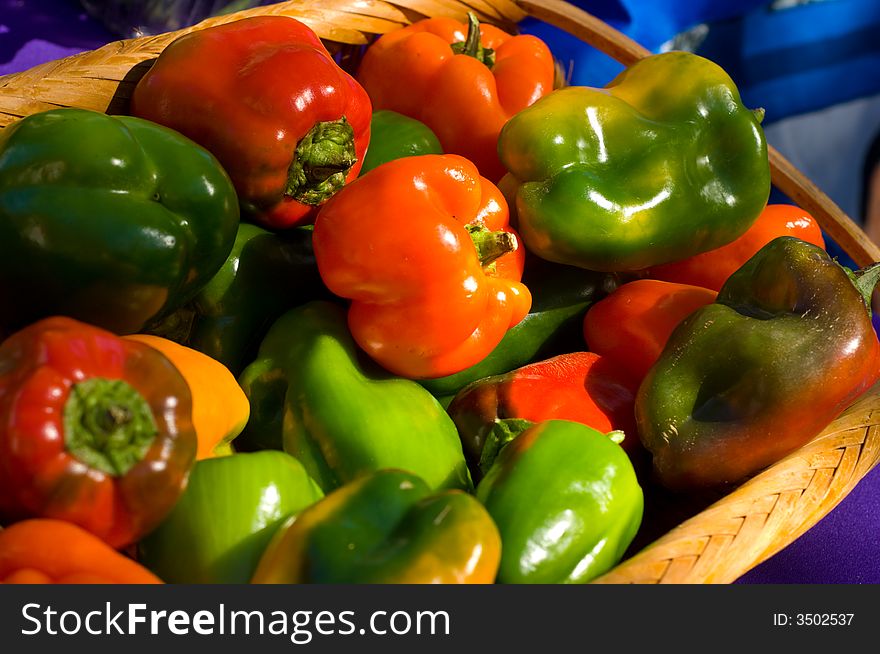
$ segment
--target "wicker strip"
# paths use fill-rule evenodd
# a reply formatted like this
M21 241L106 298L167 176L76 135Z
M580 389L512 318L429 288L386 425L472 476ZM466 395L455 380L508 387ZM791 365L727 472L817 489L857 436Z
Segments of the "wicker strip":
M597 581L603 583L729 583L794 540L831 511L880 460L880 384L867 393L813 441L668 532ZM628 65L649 54L646 49L585 12L561 0L294 0L211 19L177 32L112 43L97 50L54 61L21 73L0 77L0 129L23 116L61 106L73 106L114 113L125 112L133 87L168 43L185 33L255 15L285 15L299 18L315 30L331 48L369 43L370 39L425 16L443 15L463 18L468 10L476 11L480 18L513 31L517 22L530 15L561 28ZM816 218L825 231L861 265L880 260L880 249L823 193L771 147L770 160L773 183Z

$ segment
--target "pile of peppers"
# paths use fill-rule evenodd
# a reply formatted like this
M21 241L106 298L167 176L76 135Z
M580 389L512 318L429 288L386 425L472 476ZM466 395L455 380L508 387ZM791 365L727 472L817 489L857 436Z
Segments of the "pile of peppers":
M551 51L536 37L510 35L470 14L467 21L429 18L378 37L357 61L335 57L304 23L285 17L250 18L192 32L170 43L137 84L126 116L60 108L26 117L0 132L0 393L0 583L587 583L632 554L653 492L690 493L731 488L806 443L880 378L880 344L870 322L870 299L880 268L850 271L828 256L816 220L794 205L767 205L771 182L760 108L746 108L727 73L697 55L675 52L646 57L601 89L561 86Z

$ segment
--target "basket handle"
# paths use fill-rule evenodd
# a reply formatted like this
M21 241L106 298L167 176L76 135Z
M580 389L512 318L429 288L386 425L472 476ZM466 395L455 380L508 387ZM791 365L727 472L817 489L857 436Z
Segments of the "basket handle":
M802 208L810 213L826 233L847 252L860 267L880 260L880 247L873 243L859 226L824 193L793 165L776 149L768 145L768 151L772 183ZM646 48L585 11L563 0L517 0L517 4L532 16L560 28L608 55L627 67L652 53Z

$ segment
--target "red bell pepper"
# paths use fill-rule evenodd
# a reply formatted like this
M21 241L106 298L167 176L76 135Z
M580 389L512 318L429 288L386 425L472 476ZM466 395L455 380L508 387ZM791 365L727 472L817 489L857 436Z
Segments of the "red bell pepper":
M780 236L792 236L825 248L822 232L814 218L806 211L796 206L779 204L767 206L752 226L741 236L725 246L679 261L653 267L644 272L649 278L704 287L718 292L729 277L769 242Z
M344 187L321 210L314 228L313 243L318 270L325 284L335 294L352 300L347 321L357 343L384 368L398 375L413 378L429 378L454 374L480 361L494 349L509 328L518 323L530 309L532 295L520 282L525 254L508 222L508 206L497 188L480 174L470 161L455 155L426 155L389 161Z
M171 509L182 492L196 455L196 437L191 420L191 395L185 380L166 357L143 343L124 340L107 331L67 318L46 318L14 334L0 345L0 520L11 521L34 517L59 519L77 524L117 549L132 543L153 529Z
M688 316L697 309L713 302L718 294L714 291L700 287L646 279L623 284L588 310L584 319L584 337L590 349L614 361L631 376L632 380L638 385L658 359L674 329Z
M136 87L131 102L131 114L171 127L205 147L216 156L233 180L245 215L272 228L284 228L314 220L316 208L357 175L367 148L372 110L366 91L335 62L314 32L301 22L288 17L264 15L186 34L169 45Z
M556 419L582 423L604 433L621 430L625 436L620 444L630 453L641 448L635 426L634 403L638 387L615 361L591 352L573 352L524 366L505 374L488 377L469 384L458 393L446 409L459 430L465 453L475 475L477 466L485 469L505 442L498 434L522 431L514 426L508 430L506 423L513 421L539 422Z

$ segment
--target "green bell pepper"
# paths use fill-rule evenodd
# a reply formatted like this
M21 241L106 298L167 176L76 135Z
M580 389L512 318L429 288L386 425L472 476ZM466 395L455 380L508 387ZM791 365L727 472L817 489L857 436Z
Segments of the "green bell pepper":
M223 363L234 375L240 374L244 367L254 359L260 342L273 322L287 310L309 301L332 297L319 276L312 247L312 226L297 227L274 234L250 223L241 223L231 251L222 267L193 300L150 331L200 351Z
M586 271L577 267L559 265L528 255L522 281L529 288L533 299L530 311L518 324L508 330L496 348L480 362L456 374L438 378L418 380L420 384L436 396L451 401L452 397L468 384L489 376L507 373L532 361L546 359L561 353L583 349L582 320L588 308L616 288L618 281L616 275Z
M498 583L585 583L611 569L623 556L641 524L644 498L632 465L624 450L608 436L580 423L552 420L528 426L504 446L477 487L476 496L486 507L499 529L502 541L502 558L497 579Z
M791 453L820 433L831 421L877 380L880 373L880 348L868 310L868 300L880 274L880 263L854 275L838 264L821 248L792 237L781 237L769 242L727 280L714 303L700 308L681 323L672 334L661 355L644 380L636 399L636 415L641 441L652 454L655 474L663 485L674 490L689 490L735 483Z
M238 454L198 461L192 470L186 490L172 511L159 527L139 543L139 560L166 583L248 583L270 539L285 520L324 496L298 461L283 452L268 450L249 454Z
M494 580L500 556L500 541L497 529L484 508L474 497L456 489L434 493L422 479L400 470L382 470L360 477L335 491L282 526L267 548L252 579L253 583L402 583L413 584L436 583L490 583Z
M234 188L225 171L211 154L176 132L144 120L77 109L59 109L29 116L0 132L0 307L0 329L15 329L47 315L67 315L121 334L137 332L150 322L184 304L200 290L220 268L231 249L239 221L239 208Z
M647 57L628 68L604 89L571 87L555 90L509 120L500 133L498 148L501 159L513 177L519 230L527 249L548 260L595 270L631 271L695 255L731 242L746 231L764 208L771 188L766 140L760 125L762 114L743 107L736 85L718 65L691 53L672 52Z
M282 447L300 461L326 494L363 473L384 468L401 468L422 477L431 488L454 488L471 489L472 485L455 425L434 397L414 381L393 377L360 353L347 328L345 308L326 302L313 302L288 312L275 322L260 347L257 360L246 368L239 380L251 404L251 418L242 436L251 447Z
M425 124L417 120L390 110L379 110L372 113L370 141L359 176L386 162L404 157L428 154L443 154L442 146L433 131Z

